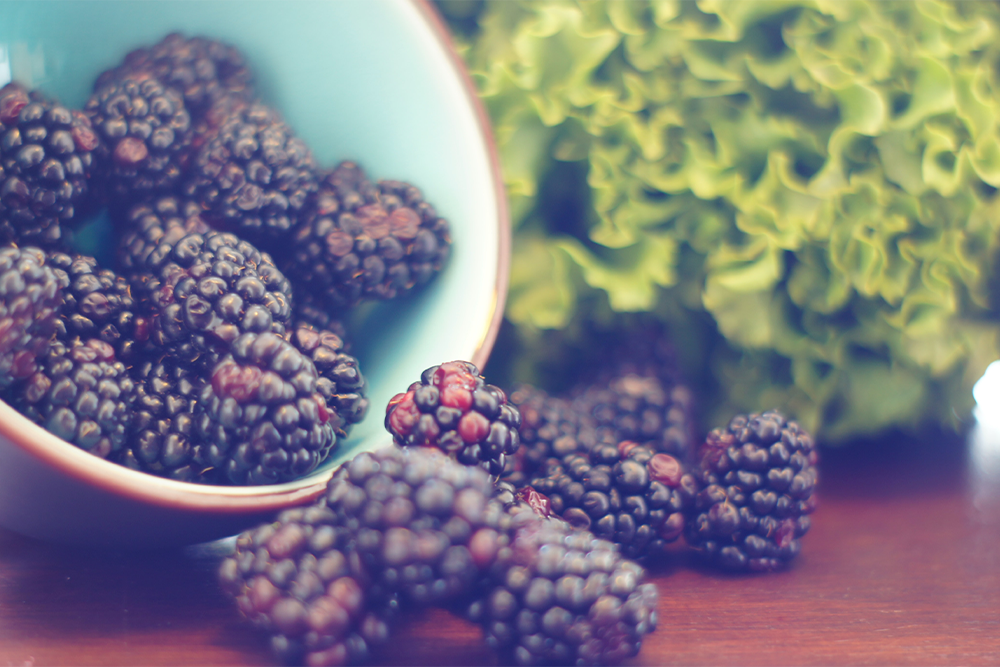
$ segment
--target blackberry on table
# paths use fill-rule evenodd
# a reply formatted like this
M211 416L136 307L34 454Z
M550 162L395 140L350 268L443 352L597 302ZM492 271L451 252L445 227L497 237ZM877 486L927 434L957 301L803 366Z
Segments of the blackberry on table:
M238 536L234 554L221 563L219 577L223 590L233 597L242 615L270 636L270 645L276 656L285 664L307 664L315 667L365 663L371 648L388 641L391 624L398 611L398 595L377 589L371 582L372 576L356 552L354 532L339 524L337 516L323 505L285 510L272 522L247 531Z
M60 311L57 334L63 341L75 337L86 339L95 338L110 344L115 350L116 359L125 362L132 361L148 338L150 323L137 309L137 305L132 297L128 280L109 269L99 268L96 258L85 255L54 252L48 255L48 263L58 274L62 283L64 302Z
M112 208L155 194L168 192L176 185L187 166L191 140L191 119L180 94L146 73L136 73L109 82L97 90L87 101L84 110L101 141L96 151L97 172Z
M133 420L126 445L115 460L130 468L181 481L208 482L212 479L195 459L201 441L195 423L195 405L207 380L192 369L167 356L160 360L146 360L133 367L132 373L136 386Z
M612 543L598 538L559 519L542 517L531 511L519 511L512 515L512 538L503 560L491 569L489 583L468 608L468 617L482 625L488 645L518 665L617 664L638 653L643 637L655 629L658 593L654 584L642 582L646 574L642 567L621 555Z
M316 165L309 149L301 139L297 138L276 112L260 103L255 103L230 115L217 130L210 134L193 159L190 172L181 191L201 204L210 223L220 228L236 232L256 241L279 238L290 233L317 187Z
M571 400L551 395L544 391L527 384L518 386L510 393L510 403L519 410L521 417L519 432L520 447L509 460L503 477L517 486L524 486L550 458L560 458L575 451L589 449L597 444L598 433L588 424L583 423Z
M73 221L78 206L89 192L94 157L93 153L98 147L98 139L87 118L82 114L33 94L17 83L10 83L0 88L0 244L12 241L44 247L57 247L63 239L61 224Z
M516 408L508 403L503 390L485 383L475 365L464 361L453 361L425 369L419 382L413 383L406 392L398 394L388 402L385 420L386 428L399 446L426 446L439 448L466 465L483 465L492 475L499 476L504 470L507 457L519 448L520 414Z
M402 599L421 605L442 604L470 594L506 546L506 517L501 503L490 501L494 488L488 473L477 467L464 466L436 450L425 448L406 449L386 447L370 453L361 453L338 469L329 483L327 493L321 505L336 514L338 525L350 530L355 537L355 547L374 584L388 591L398 592Z
M64 440L102 458L110 458L123 448L130 428L135 397L135 385L123 363L115 359L114 350L110 345L97 339L83 340L75 338L66 342L55 340L42 360L39 369L13 390L13 407L30 419Z
M38 362L46 353L56 330L63 297L61 282L54 270L46 262L46 254L38 248L1 247L0 252L0 391L36 372Z
M344 310L364 299L390 299L427 282L442 269L450 250L451 240L449 226L423 198L422 193L412 185L399 181L383 180L373 184L355 162L342 162L321 181L319 190L294 233L291 250L284 265L293 280L322 295L331 307Z
M731 570L772 571L784 567L801 551L801 538L810 528L809 514L814 511L816 503L813 493L817 482L817 452L812 437L794 421L788 421L778 410L735 416L726 427L712 430L699 450L695 476L699 486L685 531L687 542L714 563Z
M187 38L179 33L171 33L153 46L136 49L126 55L122 64L99 75L94 86L95 91L135 74L147 72L167 86L175 89L183 95L184 103L195 118L202 116L212 103L223 97L234 96L247 100L253 98L252 74L242 53L234 46L201 36Z
M339 439L346 438L351 427L362 420L367 413L369 402L367 395L367 383L359 368L358 360L347 352L343 339L335 333L300 322L290 332L290 342L313 362L319 375L317 388L329 408L337 413L339 425L335 427Z
M549 499L551 511L575 526L591 530L597 537L615 542L627 557L636 558L657 555L663 552L665 546L681 536L685 523L685 514L697 489L695 479L676 458L650 446L624 441L616 445L599 445L593 448L568 454L559 459L550 459L528 484Z
M318 388L318 374L311 360L278 335L271 333L244 333L230 345L231 353L216 364L198 399L196 410L198 433L205 443L196 460L201 466L214 468L219 482L239 485L280 483L295 479L312 471L329 456L336 444L339 416L328 407Z

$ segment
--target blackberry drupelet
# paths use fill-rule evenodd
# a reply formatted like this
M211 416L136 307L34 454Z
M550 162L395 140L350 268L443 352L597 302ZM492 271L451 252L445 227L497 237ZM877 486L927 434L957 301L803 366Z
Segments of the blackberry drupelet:
M387 591L398 592L402 599L421 605L440 605L470 594L494 564L507 542L506 515L500 503L490 501L494 488L487 473L480 468L461 465L437 450L425 448L406 449L386 447L370 453L362 453L337 470L330 482L322 504L337 516L337 525L346 528L354 535L357 552L375 585Z
M254 241L279 238L290 233L298 222L309 198L317 189L317 171L312 155L305 143L294 135L276 112L262 104L256 103L231 114L217 130L209 135L194 157L190 173L183 187L183 193L199 202L205 210L205 217L212 225L238 233Z
M38 370L13 389L13 405L17 410L59 437L101 458L110 458L122 449L129 431L136 392L135 385L123 363L115 359L113 348L105 342L94 339L85 341L75 338L66 342L57 340L52 343Z
M284 335L291 319L291 290L289 282L275 266L268 255L260 252L251 244L227 233L210 231L203 233L188 233L174 243L175 234L167 234L147 257L133 279L134 289L153 314L152 340L158 345L192 361L204 355L214 363L216 353L222 353L240 334L271 332Z
M110 269L100 268L95 258L85 255L54 252L49 254L48 261L60 278L64 299L57 328L57 336L64 342L74 337L85 339L99 339L114 347L116 359L128 363L134 360L149 337L150 321L138 312L127 280Z
M695 476L699 485L684 533L688 543L718 565L733 570L772 571L784 567L800 552L800 539L810 528L809 516L816 504L813 494L817 480L817 452L812 437L794 421L787 421L778 410L734 417L727 427L712 430L699 450Z
M283 511L275 521L245 532L237 538L235 553L220 564L219 577L223 590L233 597L242 615L269 635L273 652L285 664L319 666L361 664L367 661L370 648L384 643L389 637L390 625L398 609L398 596L373 588L370 574L354 549L354 532L340 525L335 514L321 505Z
M326 402L328 408L336 412L339 417L339 424L336 428L338 438L345 439L351 427L362 420L367 413L369 403L365 378L360 371L357 359L346 352L345 344L342 338L334 333L300 322L290 332L290 342L313 362L319 375L317 389Z
M294 233L291 252L283 265L294 281L322 294L332 308L344 310L364 299L390 299L428 281L441 270L450 251L451 240L448 223L426 202L418 189L404 182L384 180L373 184L356 163L344 161L323 179L318 192Z
M95 150L98 146L97 136L85 115L30 93L19 84L11 83L0 88L0 244L12 241L49 248L58 246L63 238L61 223L73 221L77 207L88 193Z
M617 664L639 652L643 636L655 630L658 593L654 584L642 583L645 573L639 565L622 557L613 544L558 519L546 519L529 510L512 513L513 537L502 562L491 569L489 583L479 598L468 607L468 616L483 626L488 645L519 665L555 664L600 665Z
M62 304L63 292L59 277L46 262L46 254L38 248L2 247L0 251L0 391L36 372L38 360L46 354L57 327L59 310Z
M192 369L167 356L160 360L145 360L133 367L132 372L136 387L135 413L126 446L115 460L130 468L177 480L195 482L208 482L212 479L194 459L201 442L195 426L195 404L207 380Z
M520 414L516 408L508 403L502 390L484 382L474 364L462 361L453 361L425 369L420 381L412 384L407 391L392 397L386 409L385 426L399 446L427 446L439 448L466 465L481 465L497 477L504 471L507 456L513 454L519 447Z
M110 82L98 89L87 101L84 110L101 141L96 151L96 171L109 204L113 208L134 202L151 195L166 193L175 187L187 167L191 141L191 119L180 94L146 73L137 73Z
M171 33L153 46L140 48L127 54L122 64L101 74L95 82L95 91L134 74L147 72L164 84L180 92L193 117L200 118L212 103L225 96L235 96L249 101L253 96L252 74L242 53L234 46L200 36L185 38L181 33Z
M278 335L271 333L244 333L230 345L231 353L216 364L199 397L196 409L198 432L205 444L197 456L197 462L205 468L214 468L219 482L239 485L279 483L295 479L312 471L327 458L337 443L336 430L341 428L339 415L328 408L318 388L318 374L311 360Z
M624 441L616 445L599 445L591 449L571 453L559 459L550 459L529 483L533 489L548 497L552 512L575 526L592 531L597 537L615 542L626 556L634 558L660 555L667 544L679 538L685 526L685 512L691 504L697 488L695 479L675 457L658 451L651 446Z

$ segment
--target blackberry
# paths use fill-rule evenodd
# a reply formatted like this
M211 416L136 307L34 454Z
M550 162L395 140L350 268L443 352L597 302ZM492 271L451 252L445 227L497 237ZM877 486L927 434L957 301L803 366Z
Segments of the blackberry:
M800 539L810 528L809 514L815 509L814 489L817 481L817 452L812 438L794 421L787 421L778 410L735 416L726 427L712 430L700 448L695 476L699 484L684 534L689 544L719 566L735 570L770 571L782 568L798 554L801 548Z
M191 119L181 95L148 74L138 73L108 83L95 92L86 102L84 110L102 142L96 151L98 172L106 195L113 208L152 194L168 192L176 185L187 166L191 140Z
M150 254L162 243L173 245L188 233L206 233L211 230L201 217L201 209L192 201L168 195L155 198L135 204L114 219L115 225L122 236L117 255L118 264L127 275L148 271L146 261Z
M231 114L196 152L191 171L183 187L183 193L199 202L205 210L206 219L213 225L236 232L257 241L278 238L290 232L297 223L308 199L317 189L316 167L311 153L305 143L294 135L277 113L262 104L256 103Z
M530 385L518 385L510 395L510 403L519 410L521 417L519 432L520 447L510 459L504 478L518 486L525 486L549 458L559 458L580 449L587 449L597 444L597 432L582 422L571 401L565 398L553 396Z
M420 605L443 604L469 594L495 562L506 544L505 514L500 503L491 501L493 485L487 473L481 469L462 465L435 450L423 448L405 449L386 447L373 452L360 454L339 469L330 481L327 494L322 504L337 516L336 524L354 533L357 553L376 586L400 594L401 598Z
M285 664L318 666L366 663L370 648L386 642L399 605L397 595L378 591L371 583L371 576L355 550L353 533L337 523L337 515L323 506L285 510L272 522L245 532L237 538L235 552L220 565L219 578L223 590L233 597L242 615L269 635L272 651Z
M328 408L318 388L318 374L312 362L292 345L274 333L245 333L232 342L230 353L212 369L210 379L201 392L197 406L198 435L206 442L198 457L198 464L213 468L221 482L241 485L279 483L292 480L310 472L329 456L336 444L337 415Z
M294 317L297 322L309 325L317 329L330 331L339 337L344 343L344 350L350 352L350 342L348 338L347 328L343 320L330 313L311 292L304 290L298 290L295 295L294 308Z
M36 248L0 247L0 392L15 382L31 375L37 370L37 360L45 354L56 330L63 294L59 277L46 262L46 253Z
M133 367L132 373L136 386L133 421L126 446L116 460L129 468L183 481L207 482L212 480L195 460L197 451L201 444L195 425L195 405L206 381L192 369L168 357L158 361L146 360Z
M468 608L468 617L482 625L488 645L520 665L557 664L617 664L639 652L643 636L655 630L658 593L654 584L642 583L646 572L638 564L622 557L613 544L558 519L545 519L532 512L519 511L512 516L513 534L505 560L490 571L490 584Z
M318 372L317 390L323 397L327 406L337 414L339 423L335 428L338 438L345 439L352 425L360 422L367 413L369 403L365 378L360 371L357 359L346 352L346 347L341 337L330 331L319 329L304 323L300 323L291 330L290 342L313 362Z
M201 117L213 102L228 95L248 100L253 96L251 72L242 53L234 46L200 36L185 38L181 33L171 33L155 45L137 49L127 54L122 64L101 74L95 82L95 91L135 74L145 72L182 94L186 106L194 117Z
M38 371L13 389L13 405L17 410L59 437L101 458L109 458L122 449L130 427L135 396L135 385L123 363L115 359L113 347L103 341L73 339L66 342L57 340L52 343Z
M57 334L64 341L76 336L84 339L97 338L109 344L115 349L116 359L125 362L134 360L139 350L149 337L150 322L138 312L127 280L110 269L99 268L96 258L84 255L53 252L49 254L48 262L59 275L63 290L64 302L60 312Z
M177 234L166 234L147 258L133 280L134 286L153 314L152 340L158 345L190 359L199 355L222 351L241 334L272 332L284 335L291 318L291 289L287 280L274 265L269 256L231 234L210 231L203 233L189 233L174 241Z
M87 118L82 114L27 92L20 84L10 83L0 89L0 243L12 241L46 247L56 247L62 239L61 223L72 221L75 216L75 207L81 203L88 192L94 158L93 152L98 148L98 139Z
M453 361L425 369L419 382L413 383L407 391L396 395L388 403L385 420L386 428L399 446L428 446L440 448L465 465L482 465L493 475L499 476L505 468L506 458L518 449L520 418L518 410L507 402L504 392L495 386L486 384L473 364L462 361Z
M418 189L404 182L384 180L373 184L356 163L343 162L323 179L319 191L295 232L287 261L283 264L292 279L323 295L330 306L342 310L364 299L390 299L428 281L441 270L449 253L451 241L448 223L426 202Z
M536 490L549 499L551 511L575 526L591 530L598 537L616 542L625 556L636 558L661 554L667 544L676 540L683 532L685 513L696 491L696 482L679 460L650 446L624 441L617 446L599 445L587 451L579 451L549 461L529 483Z

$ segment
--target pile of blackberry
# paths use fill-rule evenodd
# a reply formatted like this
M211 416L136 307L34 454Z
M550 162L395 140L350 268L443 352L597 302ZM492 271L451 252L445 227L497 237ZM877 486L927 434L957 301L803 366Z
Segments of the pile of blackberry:
M126 54L120 63L96 75L91 96L78 111L15 82L0 87L0 390L2 397L37 422L80 447L130 468L180 480L217 484L263 484L285 482L313 471L333 454L368 412L367 383L349 344L351 309L367 300L389 299L428 282L443 266L451 242L447 223L412 185L397 181L370 182L355 162L323 167L278 111L257 98L246 57L234 46L210 38L175 33ZM118 245L115 252L83 253L80 248L94 246L89 220L106 210ZM291 260L314 241L325 244L312 266L332 277L319 280ZM343 252L337 234L349 234L351 247ZM275 259L258 243L279 250Z
M495 486L488 473L477 466L465 466L433 448L389 448L359 455L341 467L328 484L326 494L313 505L283 512L276 520L245 532L238 538L234 554L223 562L218 573L223 589L232 596L241 615L268 634L274 655L288 664L335 665L362 663L372 646L386 642L396 610L434 606L458 610L484 626L487 643L519 664L616 664L638 652L644 636L656 628L656 587L644 582L644 569L621 555L612 544L537 511L545 506L541 499Z

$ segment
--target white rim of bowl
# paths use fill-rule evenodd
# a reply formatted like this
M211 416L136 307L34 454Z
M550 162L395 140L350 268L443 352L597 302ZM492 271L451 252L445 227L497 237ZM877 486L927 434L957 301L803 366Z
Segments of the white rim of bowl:
M241 486L206 485L172 480L133 470L97 457L55 436L0 401L0 435L29 455L69 477L110 494L151 505L208 513L241 514L266 512L309 502L323 492L336 467L295 481L279 485ZM498 264L490 315L487 327L470 361L481 368L485 365L496 339L501 322L507 294L511 257L511 229L500 161L488 114L477 94L473 81L455 48L445 24L429 0L408 0L416 9L449 57L453 70L462 82L488 152L497 204Z

